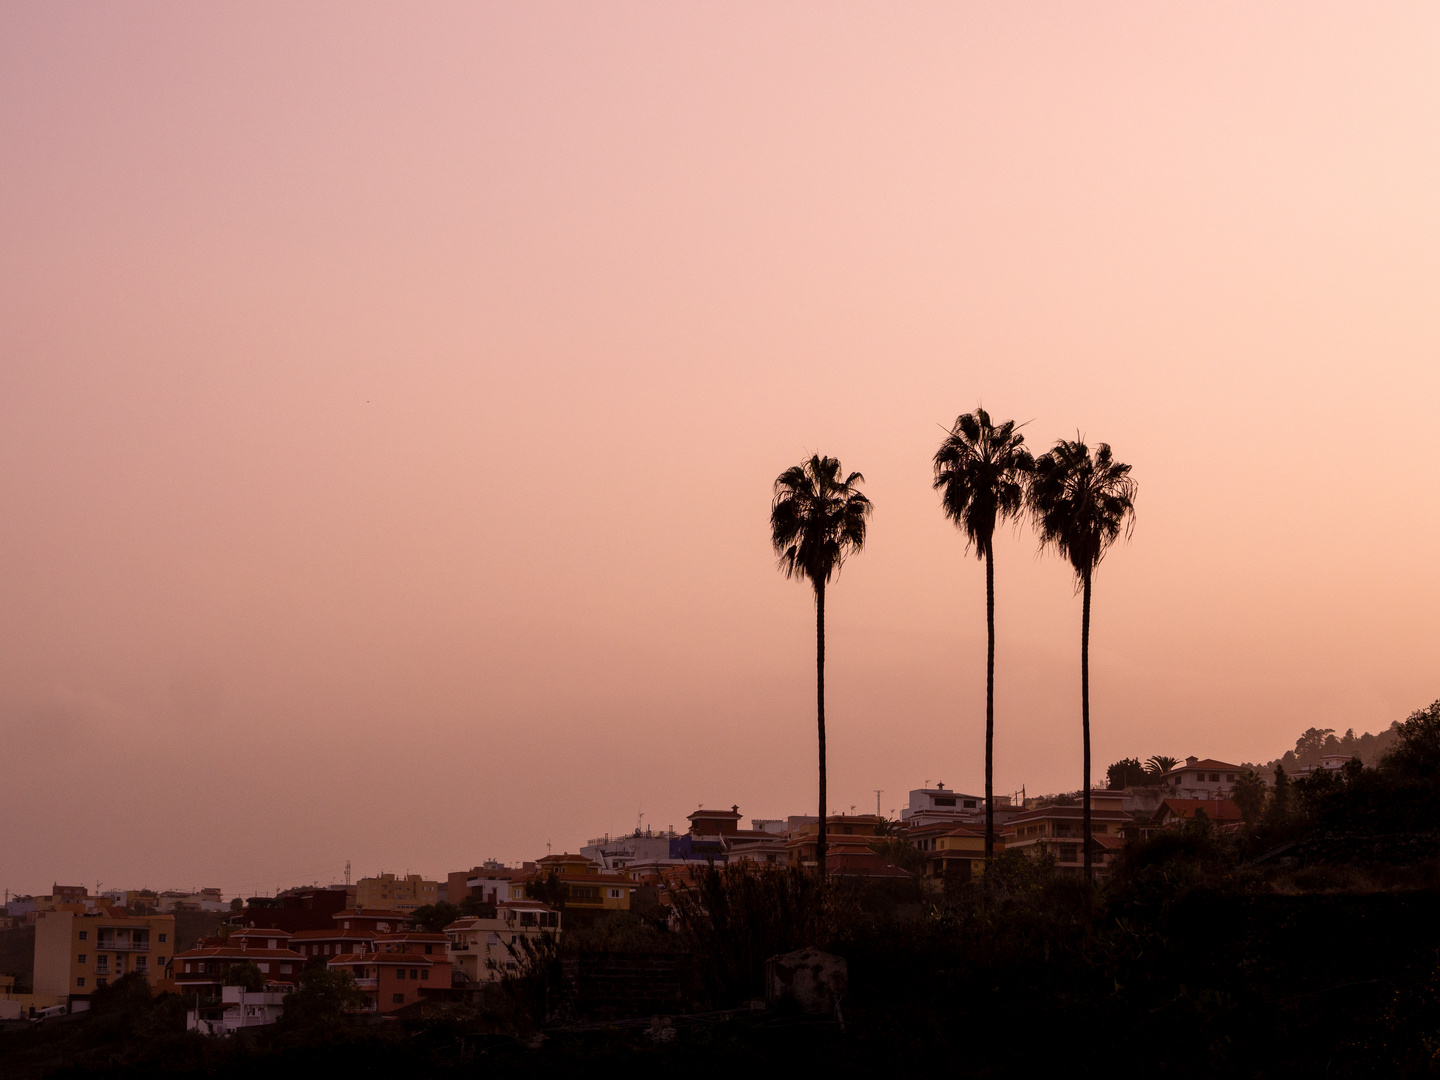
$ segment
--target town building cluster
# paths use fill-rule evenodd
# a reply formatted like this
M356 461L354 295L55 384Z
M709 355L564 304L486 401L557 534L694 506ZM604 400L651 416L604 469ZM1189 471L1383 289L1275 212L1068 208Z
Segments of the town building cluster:
M690 884L697 869L712 863L752 863L815 867L820 827L814 816L743 820L739 807L695 810L685 831L641 829L592 839L575 853L552 854L513 867L490 861L431 880L417 874L383 873L344 885L292 889L270 897L225 900L216 887L186 891L114 890L92 894L84 887L55 885L49 896L7 898L6 922L35 924L33 992L20 995L11 982L0 982L0 1018L87 1007L90 995L127 974L139 974L155 988L192 995L191 1028L217 1034L274 1021L307 968L347 973L363 998L362 1012L394 1013L430 998L450 998L516 972L534 939L588 923L604 912L631 911L662 917L676 889ZM1091 829L1085 837L1079 798L994 798L995 850L1051 857L1062 871L1080 872L1088 843L1097 877L1104 879L1128 838L1205 814L1221 828L1239 827L1240 815L1231 797L1241 766L1192 756L1142 787L1091 793ZM939 785L912 790L897 822L870 813L827 816L826 873L862 879L915 879L935 895L985 873L985 798ZM177 918L188 912L225 912L218 934L178 947ZM419 930L416 913L452 904L462 913L443 927Z

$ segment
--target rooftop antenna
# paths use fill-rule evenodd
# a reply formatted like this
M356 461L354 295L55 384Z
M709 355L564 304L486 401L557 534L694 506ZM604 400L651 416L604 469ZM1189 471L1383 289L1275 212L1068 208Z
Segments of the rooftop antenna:
M883 792L883 789L873 789L876 796L876 814L877 818L881 816L881 796Z
M345 866L345 885L348 887L351 883L351 862L347 859Z

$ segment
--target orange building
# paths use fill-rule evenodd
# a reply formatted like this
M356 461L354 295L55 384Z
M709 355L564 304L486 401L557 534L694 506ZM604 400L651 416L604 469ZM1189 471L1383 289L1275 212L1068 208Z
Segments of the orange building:
M330 969L350 971L366 1000L363 1011L391 1012L416 1002L428 994L439 997L438 992L448 995L452 984L451 965L447 950L449 940L444 934L412 933L377 934L373 949L360 953L338 956L327 962Z

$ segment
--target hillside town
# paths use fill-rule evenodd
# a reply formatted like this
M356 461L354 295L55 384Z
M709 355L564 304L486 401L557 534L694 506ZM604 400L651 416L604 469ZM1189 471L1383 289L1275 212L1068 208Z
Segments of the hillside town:
M360 992L355 1011L380 1015L412 1011L428 1001L458 1000L519 970L527 942L622 911L666 921L677 890L693 885L696 868L747 863L810 868L817 866L818 820L813 816L744 819L739 806L693 811L686 831L646 829L594 838L577 849L507 866L492 860L434 877L384 872L346 884L288 888L268 896L224 897L220 889L88 891L85 886L55 884L49 895L7 897L4 927L34 926L34 959L29 985L12 973L0 983L0 1019L34 1018L85 1010L92 995L129 974L143 976L155 993L179 992L192 1001L189 1028L214 1035L275 1022L306 969L321 967L348 975ZM1252 767L1192 755L1180 762L1158 758L1139 782L1093 792L1089 841L1083 835L1079 795L994 799L995 849L1048 860L1057 872L1079 874L1087 841L1100 884L1127 843L1204 817L1221 831L1238 829L1246 816L1232 796ZM912 790L898 818L852 813L827 815L826 875L866 882L906 881L936 899L985 874L985 799L940 783ZM210 932L188 942L177 934L177 919L210 914ZM1332 753L1296 773L1342 770L1352 758Z

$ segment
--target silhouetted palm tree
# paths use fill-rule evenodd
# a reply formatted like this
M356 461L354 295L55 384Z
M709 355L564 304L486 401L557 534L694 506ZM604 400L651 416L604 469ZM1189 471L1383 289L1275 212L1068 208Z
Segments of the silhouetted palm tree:
M1130 475L1130 466L1114 460L1109 444L1099 444L1093 458L1087 445L1080 440L1059 440L1051 450L1037 458L1028 497L1043 547L1052 547L1071 564L1083 593L1082 642L1083 819L1082 831L1085 879L1092 881L1091 824L1091 768L1088 690L1088 647L1093 573L1112 543L1123 533L1128 536L1133 526L1137 487Z
M959 527L979 558L985 561L988 634L985 751L985 853L987 869L993 858L994 842L993 791L994 657L995 653L993 535L997 524L1019 516L1024 504L1025 486L1034 463L1013 420L993 425L987 411L978 407L975 412L960 415L934 457L934 488L941 490L943 510Z
M1178 764L1178 759L1167 755L1153 755L1145 762L1147 775L1153 778L1158 779Z
M825 647L824 625L826 585L848 556L863 548L872 503L856 487L865 480L858 471L843 477L838 459L813 455L810 459L786 470L775 481L771 517L772 540L782 571L790 578L803 578L813 586L816 603L817 647L817 712L819 759L819 813L817 861L819 874L824 881L826 845L826 767L824 669Z

